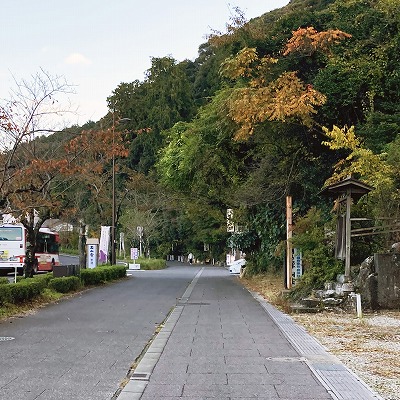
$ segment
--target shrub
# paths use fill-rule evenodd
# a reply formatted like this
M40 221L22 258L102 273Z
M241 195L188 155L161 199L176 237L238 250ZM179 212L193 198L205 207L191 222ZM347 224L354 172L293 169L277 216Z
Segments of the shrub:
M8 278L4 277L0 277L0 285L4 284L8 284L9 282Z
M25 302L31 300L40 295L46 286L42 283L44 282L33 278L29 278L21 281L15 284L10 284L9 286L5 286L10 288L10 302L16 304Z
M136 260L139 265L140 263L140 268L146 270L157 270L166 268L166 260L162 259L155 259L141 258L137 260Z
M2 284L1 286L0 284L0 306L4 305L7 303L11 303L12 298L11 297L11 288L10 290L11 285Z
M122 278L126 276L126 266L100 266L92 269L81 269L80 275L81 281L83 285L94 285L108 281L114 280Z
M0 285L0 304L4 304L9 303L17 304L29 301L40 295L48 285L48 283L52 277L52 273L48 274L42 275L37 275L32 278L22 278L17 280L17 283L8 284L4 284Z
M33 278L26 278L26 280L32 280L39 283L40 284L42 289L48 287L49 283L53 278L53 274L51 273L45 273L47 274L42 274L34 275ZM18 284L18 280L17 278L17 282ZM23 281L24 279L20 280Z
M57 292L62 293L67 293L69 292L78 290L80 287L81 283L79 278L75 276L67 276L69 277L65 277L53 278L49 283L49 287Z
M303 275L297 282L291 294L292 297L296 299L309 295L315 289L323 289L325 282L335 280L337 275L343 272L343 263L333 257L333 244L331 238L327 237L325 228L329 225L330 221L326 221L321 211L315 208L311 208L305 216L297 221L295 227L294 235L292 242L295 247L302 251L303 256L302 259L304 271Z

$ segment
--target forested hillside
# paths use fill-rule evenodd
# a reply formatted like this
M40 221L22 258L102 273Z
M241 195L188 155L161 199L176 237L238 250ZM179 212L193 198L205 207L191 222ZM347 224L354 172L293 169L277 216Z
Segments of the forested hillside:
M204 256L203 243L210 244L212 256L221 257L226 245L226 208L233 208L236 221L243 228L241 233L233 235L229 240L252 256L257 270L281 265L281 256L277 248L285 233L285 196L292 195L298 220L316 206L320 227L330 220L331 201L322 198L319 193L328 178L338 179L350 173L377 188L364 205L363 212L369 215L397 217L397 201L398 181L396 177L400 123L400 63L399 4L395 1L310 1L299 0L247 23L239 9L224 33L213 32L206 43L200 46L198 58L194 61L178 62L169 57L153 60L144 82L121 83L108 99L111 111L114 107L118 115L131 118L128 129L132 132L150 128L150 132L136 136L129 144L130 152L126 162L129 167L155 180L169 190L172 209L164 207L166 221L158 239L162 243L175 243L175 250L196 249L199 256ZM370 254L363 242L361 255L354 251L354 258ZM384 246L384 241L375 239L374 246ZM345 128L354 127L354 139Z
M331 241L325 235L333 219L332 200L323 198L319 193L327 182L333 182L351 174L376 189L354 209L364 216L398 218L400 151L400 3L396 0L292 0L288 6L272 11L250 21L238 10L223 32L212 32L206 43L200 45L196 61L177 61L170 56L154 58L144 80L120 83L107 100L110 112L101 120L84 128L93 132L114 128L121 133L127 154L119 153L117 180L118 226L133 243L137 238L134 227L143 225L150 253L162 255L192 251L200 259L223 259L228 244L245 251L254 272L282 267L281 242L286 239L285 196L293 197L298 239L296 245L304 249L306 267L325 269L334 264ZM74 209L81 210L75 219L83 218L95 229L110 218L107 204L110 184L103 171L102 185L92 185L90 179L75 186ZM354 245L353 264L397 238L392 235L358 242ZM233 209L235 223L242 228L235 234L226 233L226 210Z

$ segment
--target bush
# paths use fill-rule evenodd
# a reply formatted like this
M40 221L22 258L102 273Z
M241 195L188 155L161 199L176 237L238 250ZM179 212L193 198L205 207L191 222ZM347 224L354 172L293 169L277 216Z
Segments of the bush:
M311 208L305 216L297 221L295 226L294 235L292 240L293 246L302 251L303 275L296 283L291 295L295 300L306 296L316 289L324 289L324 282L335 280L337 275L343 272L343 263L334 258L334 246L331 238L326 236L326 231L331 231L325 227L330 227L330 221L326 221L321 211L315 208Z
M94 285L122 278L126 276L126 266L100 266L92 269L81 269L80 275L81 281L83 285Z
M9 282L8 278L4 277L0 277L0 285L4 284L8 284Z
M0 284L0 306L4 305L8 303L11 303L12 298L11 295L11 288L10 290L11 285L2 284L1 286Z
M9 286L3 285L10 288L10 294L11 298L10 298L9 302L16 304L25 302L31 300L40 295L46 286L43 284L44 280L42 281L32 278L26 279L14 284L10 284Z
M3 305L7 303L17 304L26 302L32 300L36 297L40 295L48 286L52 278L52 273L41 275L36 275L32 278L23 278L17 279L17 283L7 284L0 284L0 304Z
M47 287L48 287L49 283L53 278L53 275L50 271L50 273L34 275L33 278L26 278L26 280L32 280L39 283L43 289ZM20 280L24 282L24 278ZM17 283L19 282L17 277Z
M65 277L53 278L49 283L49 288L50 288L57 292L62 293L67 293L73 291L75 291L79 289L81 285L80 279L78 277L74 276L67 276L69 277Z
M157 270L166 268L166 260L162 259L155 259L141 258L135 261L142 266L139 268L146 270Z
M0 306L8 304L20 304L32 300L42 294L45 290L50 289L59 293L67 293L79 289L81 285L94 285L122 278L126 276L126 266L102 266L94 269L87 269L81 270L80 278L75 276L62 277L58 278L54 278L52 273L36 275L32 278L24 278L18 279L17 283L9 284L7 278L1 281L0 288Z

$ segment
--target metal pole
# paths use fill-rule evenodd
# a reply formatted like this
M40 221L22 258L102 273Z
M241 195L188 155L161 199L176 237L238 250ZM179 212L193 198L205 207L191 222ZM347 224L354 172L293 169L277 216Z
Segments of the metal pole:
M114 148L115 136L115 110L113 110L112 131L112 215L111 238L111 265L115 265L116 263L115 245L116 241L115 239L116 229L116 214L115 216L116 209L115 186L115 152Z
M137 233L139 237L139 257L143 256L142 255L142 240L143 232L143 228L142 226L138 226L137 229Z

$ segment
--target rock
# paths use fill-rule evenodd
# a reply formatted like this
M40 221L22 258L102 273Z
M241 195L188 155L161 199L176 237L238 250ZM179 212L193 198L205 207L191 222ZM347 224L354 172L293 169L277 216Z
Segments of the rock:
M315 298L305 298L301 300L302 305L303 305L308 308L320 308L321 304L321 299Z
M336 293L336 290L332 289L330 290L326 290L324 291L324 295L323 297L324 299L329 298L335 297Z
M337 298L329 297L331 298L326 298L322 300L324 306L337 306L343 303L343 298Z
M396 254L400 254L400 242L396 242L398 243L393 243L390 250L391 250L391 252Z
M342 284L345 282L345 276L344 274L340 274L338 275L337 276L337 283Z

